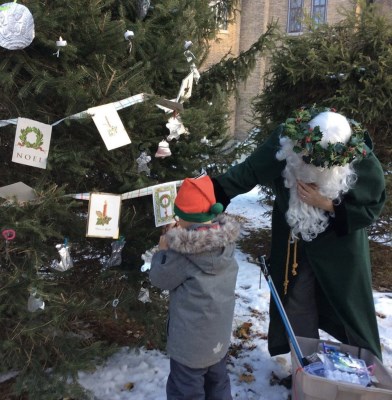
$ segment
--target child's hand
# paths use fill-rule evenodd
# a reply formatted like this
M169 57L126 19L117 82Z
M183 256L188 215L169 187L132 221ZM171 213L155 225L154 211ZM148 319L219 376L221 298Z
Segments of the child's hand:
M167 239L166 241L166 237L167 236L164 235L160 236L159 245L158 244L159 250L167 250L168 248Z
M162 234L164 234L173 228L178 227L177 222L173 222L175 223L168 224L164 226L163 226L162 230Z

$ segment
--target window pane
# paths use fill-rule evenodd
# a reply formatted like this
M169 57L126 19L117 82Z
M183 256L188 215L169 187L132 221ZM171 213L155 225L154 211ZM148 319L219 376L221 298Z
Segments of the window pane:
M313 6L312 13L313 19L316 25L321 24L326 22L326 0L313 0Z
M211 2L209 3L214 7L215 11L215 15L216 21L220 29L225 30L229 29L228 28L228 8L226 2L223 0L219 0L221 1Z
M290 0L290 5L288 23L289 24L288 28L288 32L301 32L302 30L303 7L303 0Z

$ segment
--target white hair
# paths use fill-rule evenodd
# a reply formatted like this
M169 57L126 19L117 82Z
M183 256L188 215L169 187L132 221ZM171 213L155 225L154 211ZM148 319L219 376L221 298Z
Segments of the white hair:
M286 166L282 174L285 186L290 190L289 207L285 218L292 229L292 233L296 238L300 234L302 239L306 241L311 241L326 229L329 224L330 217L326 211L309 205L299 199L297 191L297 180L301 180L305 183L312 183L317 184L320 194L332 200L340 201L342 194L346 193L355 184L357 177L355 171L351 163L343 166L334 166L330 168L317 167L311 164L305 163L302 158L303 154L294 152L293 149L295 143L287 137L281 137L280 140L281 149L277 152L276 157L279 160L286 160ZM325 140L325 146L329 142L341 142L346 143L350 137L351 130L346 118L339 114L327 112L320 114L308 123L312 127L319 126ZM330 118L330 115L320 115L323 114L332 114L340 118ZM342 122L343 128L335 124L339 120ZM347 137L347 125L349 134Z
M335 112L327 111L319 114L310 121L309 122L309 127L313 129L318 125L323 135L320 144L323 148L327 147L328 142L332 143L341 142L345 144L347 143L351 136L351 128L349 123L346 118L342 115Z

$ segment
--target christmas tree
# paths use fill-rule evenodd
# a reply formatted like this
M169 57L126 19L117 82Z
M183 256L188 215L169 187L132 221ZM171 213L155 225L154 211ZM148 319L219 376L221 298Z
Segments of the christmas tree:
M221 22L208 3L189 0L136 0L124 2L118 0L48 1L33 1L1 5L0 56L0 79L2 83L0 98L1 161L0 180L0 273L0 372L16 371L15 394L28 393L29 398L42 400L66 397L87 398L74 379L78 370L87 368L110 353L116 345L142 344L155 347L164 336L164 313L159 307L159 296L150 304L148 297L138 301L148 288L145 276L140 271L143 253L157 243L160 232L155 226L151 196L120 198L121 210L117 235L105 238L86 235L89 213L90 193L113 195L116 200L122 195L166 182L174 182L199 173L203 168L212 173L222 170L235 158L236 152L222 152L229 138L227 131L228 101L238 82L246 76L255 56L269 44L272 29L248 52L241 55L236 62L221 63L200 76L199 69L208 52L208 42L214 38ZM106 225L112 218L105 203L93 216L97 225ZM236 1L218 2L232 16ZM121 333L117 341L107 333L106 326ZM129 340L124 341L124 331L129 332ZM112 139L118 134L121 138L119 143Z

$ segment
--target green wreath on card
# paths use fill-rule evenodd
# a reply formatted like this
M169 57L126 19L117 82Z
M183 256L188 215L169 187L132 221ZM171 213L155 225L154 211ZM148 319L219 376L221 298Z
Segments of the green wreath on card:
M36 127L26 127L28 128L21 129L21 134L19 137L20 141L22 141L18 145L23 146L37 150L42 150L41 146L42 146L44 142L43 139L43 135L41 131ZM27 139L27 135L30 133L34 133L35 135L35 142L31 142Z
M159 197L159 205L163 208L168 208L170 205L172 201L172 200L169 194L164 194Z

